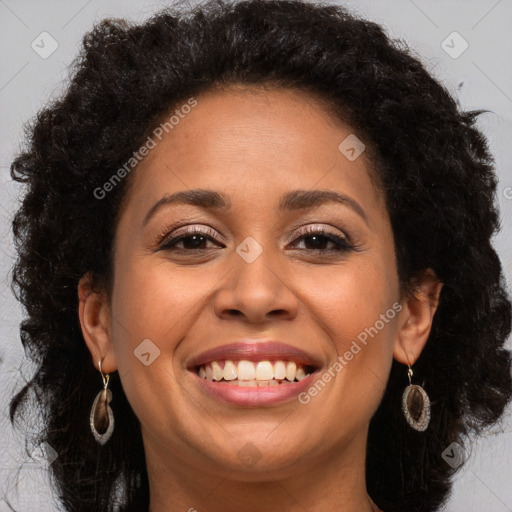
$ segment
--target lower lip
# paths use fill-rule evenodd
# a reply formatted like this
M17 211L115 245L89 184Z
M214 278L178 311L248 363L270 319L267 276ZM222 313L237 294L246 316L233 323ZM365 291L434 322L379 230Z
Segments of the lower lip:
M273 405L297 399L298 395L311 385L318 371L317 370L300 381L276 386L254 387L242 387L221 382L210 381L202 378L194 372L191 372L198 381L203 390L212 397L218 400L239 406L254 407L261 407Z

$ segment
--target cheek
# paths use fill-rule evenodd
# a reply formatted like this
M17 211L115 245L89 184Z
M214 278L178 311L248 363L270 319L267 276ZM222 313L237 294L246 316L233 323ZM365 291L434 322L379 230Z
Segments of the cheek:
M173 359L176 348L189 329L193 319L205 298L208 288L208 280L191 281L184 273L165 261L151 261L133 258L122 261L116 268L112 305L112 338L119 373L126 396L138 418L158 417L164 425L165 413L161 410L164 404L176 414L179 407L185 407L180 401L180 394L177 386L173 368Z
M168 347L179 331L186 322L187 318L191 318L204 301L208 290L214 282L211 275L206 274L197 269L179 268L162 259L155 258L155 262L136 258L128 265L119 265L119 271L116 275L116 282L114 286L114 314L122 321L133 328L129 333L134 335L154 338Z
M182 316L193 298L186 296L192 293L189 288L181 286L179 278L162 279L161 273L164 266L149 265L143 261L131 260L126 259L120 262L116 268L112 305L112 339L120 375L124 372L132 373L143 381L152 378L154 372L144 373L145 368L154 369L154 366L146 366L146 363L159 362L173 353L173 345L179 340L175 325Z
M328 415L331 419L327 427L333 439L343 439L360 431L361 427L369 422L380 402L386 386L392 361L393 346L397 331L398 304L397 279L393 266L387 266L376 250L331 268L317 267L314 273L310 270L294 281L301 284L301 298L305 301L304 308L319 329L317 337L329 343L330 363L320 378L323 382L313 384L302 398L310 409L312 419Z
M397 301L399 297L397 277L393 267L386 265L384 259L362 258L358 261L326 271L326 275L304 276L304 294L308 301L308 307L318 324L331 342L333 358L342 358L343 387L346 391L375 386L376 392L383 387L387 379L392 359L393 346L397 335L397 310L401 307Z
M303 296L306 297L310 308L314 309L328 331L331 338L341 342L347 338L355 339L360 333L380 319L380 315L385 313L399 297L397 289L395 272L379 263L366 262L361 259L360 261L329 269L317 274L310 273L303 276Z
M121 372L124 368L139 372L142 366L137 358L138 348L144 340L149 339L155 346L154 351L159 354L159 363L163 362L171 368L176 347L186 335L211 299L211 294L222 274L200 267L180 267L165 260L163 254L161 258L155 258L151 261L146 257L120 260L116 270L112 304L113 332L113 340L117 363Z

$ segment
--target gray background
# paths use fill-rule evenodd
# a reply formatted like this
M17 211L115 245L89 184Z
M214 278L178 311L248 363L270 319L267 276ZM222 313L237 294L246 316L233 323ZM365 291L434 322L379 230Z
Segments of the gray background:
M20 367L23 353L18 331L21 309L10 293L8 282L14 255L10 231L11 216L16 207L19 188L10 180L9 165L23 139L22 125L64 86L67 67L78 50L83 35L97 21L106 17L127 17L135 21L142 20L170 2L109 0L37 1L0 0L0 45L2 49L0 64L0 235L2 239L0 259L0 356L5 362L0 367L1 408L0 413L0 490L8 489L8 496L21 512L59 510L52 505L44 457L40 456L39 463L31 462L24 452L20 434L13 431L7 419L6 404L13 390L20 387L20 379L30 374L30 366ZM509 287L512 280L512 144L512 69L510 65L512 53L512 0L435 1L415 0L369 1L343 1L348 7L368 18L384 25L393 37L401 37L416 51L429 71L442 82L460 101L465 110L483 108L493 112L480 117L479 125L485 132L496 160L500 181L498 196L502 218L502 229L494 243L502 259ZM467 464L457 474L451 499L445 510L457 512L499 512L512 511L512 412L510 408L503 422L474 444ZM34 40L42 52L51 48L48 36L39 36L47 31L59 46L48 58L42 58L31 46ZM457 31L468 44L468 49L454 59L445 50L459 54L464 41L451 34ZM7 510L0 493L0 512ZM37 429L38 421L35 417L30 429ZM43 50L41 40L46 37Z

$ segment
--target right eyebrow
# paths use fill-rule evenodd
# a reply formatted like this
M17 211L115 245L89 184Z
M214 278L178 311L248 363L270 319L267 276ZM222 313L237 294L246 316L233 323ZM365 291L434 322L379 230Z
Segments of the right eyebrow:
M194 189L192 190L181 191L170 195L165 195L152 206L147 213L143 222L144 227L149 221L149 220L161 207L172 204L186 204L196 206L207 209L209 208L218 209L230 209L231 205L229 201L221 194L215 191L204 189Z

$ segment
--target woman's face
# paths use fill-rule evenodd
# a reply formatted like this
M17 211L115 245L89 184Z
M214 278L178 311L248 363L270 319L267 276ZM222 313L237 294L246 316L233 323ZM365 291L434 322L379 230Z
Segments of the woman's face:
M241 87L209 92L197 97L197 105L175 123L138 166L120 218L115 241L115 277L108 319L108 340L102 347L105 371L118 370L126 395L140 421L147 456L165 465L188 467L205 472L234 471L239 480L255 480L268 471L292 474L335 459L336 454L364 452L368 423L380 402L389 373L402 315L392 230L382 194L371 181L366 153L355 143L350 127L334 120L315 99L298 92ZM293 362L298 368L310 362L315 372L293 384L282 373L293 379ZM235 381L210 381L211 375L234 377ZM218 366L199 369L197 364L217 360ZM284 381L269 383L269 371ZM157 203L180 193L176 200ZM263 346L268 340L283 345ZM256 383L251 372L264 379ZM215 355L204 352L220 349Z

